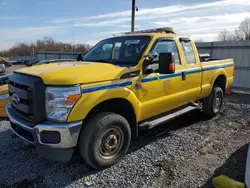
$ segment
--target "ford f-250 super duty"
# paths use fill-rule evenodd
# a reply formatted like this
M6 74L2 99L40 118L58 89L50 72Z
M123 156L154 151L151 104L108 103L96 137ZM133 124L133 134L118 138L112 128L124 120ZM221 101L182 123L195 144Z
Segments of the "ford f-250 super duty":
M96 168L103 168L115 164L126 154L132 138L137 136L139 130L150 129L182 114L198 109L203 111L205 115L212 117L219 113L226 89L232 86L234 75L234 63L231 59L200 62L200 58L195 45L189 36L175 34L171 28L159 28L131 33L124 33L120 36L106 39L101 41L86 54L82 62L68 63L56 63L20 69L14 72L9 78L10 104L7 105L6 110L13 132L24 140L35 145L38 153L49 159L67 160L71 158L74 149L78 149L82 157L87 163Z

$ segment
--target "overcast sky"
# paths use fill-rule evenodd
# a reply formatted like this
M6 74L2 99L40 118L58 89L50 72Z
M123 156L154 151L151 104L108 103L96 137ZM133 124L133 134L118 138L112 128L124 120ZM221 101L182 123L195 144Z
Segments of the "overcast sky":
M15 43L20 42L31 42L46 36L50 36L57 40L65 42L72 42L73 38L73 27L75 41L79 43L84 43L93 44L102 39L118 33L130 30L131 8L131 0L32 0L0 0L0 50L10 47ZM234 30L245 17L250 16L250 0L231 0L209 1L186 0L180 1L158 0L136 0L136 4L140 10L136 13L136 30L170 26L174 27L177 32L191 35L193 39L202 39L206 41L216 40L219 31L225 29Z

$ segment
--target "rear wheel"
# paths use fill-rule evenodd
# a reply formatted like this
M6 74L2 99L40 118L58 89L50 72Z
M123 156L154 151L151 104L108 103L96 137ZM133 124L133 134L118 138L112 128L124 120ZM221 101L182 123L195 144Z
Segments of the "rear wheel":
M219 113L222 106L223 100L223 92L221 88L219 87L214 87L212 91L208 97L203 100L203 110L205 115L209 117L213 117L217 115Z
M88 164L95 168L105 168L115 164L126 154L130 144L131 136L131 132L129 124L127 120L123 117L117 114L112 113L108 113L104 112L106 113L101 113L90 119L86 125L83 125L84 127L81 132L79 142L79 150L81 155Z

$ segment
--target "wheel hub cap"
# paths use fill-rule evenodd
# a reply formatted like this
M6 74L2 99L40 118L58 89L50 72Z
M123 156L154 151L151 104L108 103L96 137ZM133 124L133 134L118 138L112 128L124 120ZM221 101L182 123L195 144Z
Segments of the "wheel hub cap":
M220 105L220 99L217 97L215 101L215 108L218 109Z
M105 148L110 150L114 149L117 145L118 144L118 140L116 136L117 135L113 135L113 134L109 136L108 137L105 142Z
M123 142L123 133L121 129L117 127L115 127L107 130L102 134L100 138L99 153L102 158L110 159L111 158L115 156L120 150L122 146Z
M213 104L214 113L215 111L216 113L220 110L221 104L221 98L219 94L218 93L215 97Z

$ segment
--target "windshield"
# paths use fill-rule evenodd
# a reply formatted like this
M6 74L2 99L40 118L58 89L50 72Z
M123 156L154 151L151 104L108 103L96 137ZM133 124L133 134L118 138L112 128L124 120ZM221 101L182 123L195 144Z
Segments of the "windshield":
M142 55L147 47L150 40L150 36L128 36L124 37L118 37L104 40L99 43L94 47L84 56L83 61L92 61L109 63L121 66L133 66L137 65Z

